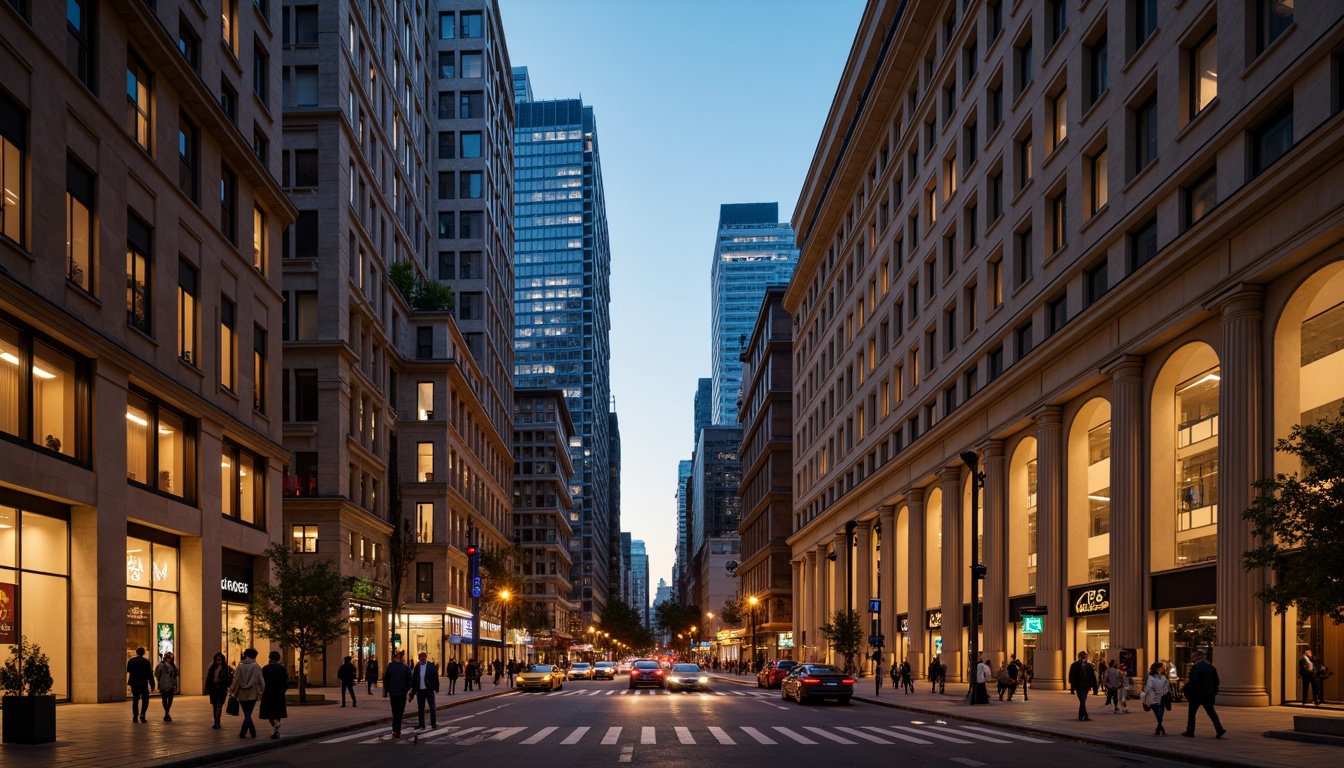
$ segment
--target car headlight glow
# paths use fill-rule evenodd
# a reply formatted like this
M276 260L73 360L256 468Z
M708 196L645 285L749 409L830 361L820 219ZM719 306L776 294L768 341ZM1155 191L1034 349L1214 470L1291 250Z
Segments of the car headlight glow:
M708 681L707 677L702 676L698 678L698 682L703 683L707 683Z

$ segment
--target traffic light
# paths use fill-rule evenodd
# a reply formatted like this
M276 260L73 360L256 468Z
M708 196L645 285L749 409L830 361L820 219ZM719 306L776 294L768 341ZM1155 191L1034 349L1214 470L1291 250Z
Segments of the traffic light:
M466 555L470 558L474 558L478 555L478 550L477 546L473 544L469 544L466 549Z

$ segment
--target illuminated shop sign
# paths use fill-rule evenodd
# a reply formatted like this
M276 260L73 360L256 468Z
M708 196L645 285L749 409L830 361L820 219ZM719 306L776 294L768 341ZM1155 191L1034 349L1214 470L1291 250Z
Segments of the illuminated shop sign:
M1090 587L1076 588L1070 590L1070 616L1083 616L1109 613L1109 595L1108 584Z

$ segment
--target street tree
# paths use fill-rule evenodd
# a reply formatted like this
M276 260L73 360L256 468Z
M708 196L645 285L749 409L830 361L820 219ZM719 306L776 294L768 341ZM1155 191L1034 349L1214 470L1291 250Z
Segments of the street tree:
M740 602L733 599L727 599L720 609L718 617L725 626L737 626L742 624L745 612Z
M1271 568L1275 578L1255 595L1281 614L1294 604L1301 615L1325 614L1336 624L1344 623L1344 578L1339 569L1344 560L1344 407L1336 417L1294 426L1287 437L1276 441L1276 451L1298 457L1299 472L1277 474L1254 483L1258 493L1250 508L1243 512L1243 518L1251 522L1258 544L1243 555L1243 565L1247 570Z
M673 601L658 604L655 610L656 624L662 631L666 632L669 638L675 639L677 635L689 635L691 626L699 626L702 621L700 608L696 605L686 605Z
M854 660L864 639L863 629L859 614L852 610L836 610L830 623L824 624L820 630L831 648L838 654L842 655L845 661L844 668L848 673L855 669Z
M521 619L524 580L515 570L513 566L519 555L519 548L512 546L499 547L482 547L480 551L480 574L484 587L480 601L481 615L492 615L498 618L502 632L506 634L510 626L518 627Z
M276 543L264 550L272 565L271 578L256 585L249 611L257 634L298 652L299 704L306 700L306 660L348 632L347 600L349 593L336 565L329 557L309 558L297 556L282 544Z
M653 643L652 635L642 622L642 618L637 610L621 600L612 600L607 603L600 615L595 628L610 634L611 639L637 650L646 650L652 647Z

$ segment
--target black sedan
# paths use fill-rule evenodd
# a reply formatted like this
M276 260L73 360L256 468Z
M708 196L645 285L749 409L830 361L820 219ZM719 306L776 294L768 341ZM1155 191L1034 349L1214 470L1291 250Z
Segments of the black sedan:
M805 704L815 699L833 698L841 704L849 704L852 698L854 681L853 677L844 674L841 669L832 665L808 664L801 664L790 670L781 683L781 693L784 700L794 698L801 704Z
M679 690L703 691L708 690L708 678L696 663L676 663L666 677L666 685L669 692Z
M633 689L642 686L652 686L660 688L665 688L665 673L660 663L655 660L637 660L633 665L630 674L629 688Z

